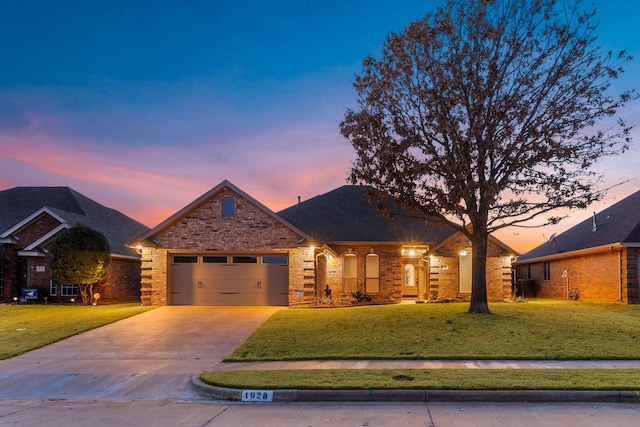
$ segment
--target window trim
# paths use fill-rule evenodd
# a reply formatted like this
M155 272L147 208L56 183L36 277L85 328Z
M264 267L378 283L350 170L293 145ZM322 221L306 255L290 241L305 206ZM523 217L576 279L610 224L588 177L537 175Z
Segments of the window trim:
M61 291L60 295L64 297L73 297L78 296L79 292L78 285L68 285L62 284L61 287Z
M375 253L370 253L365 256L365 293L380 293L380 256ZM375 263L375 268L369 264L370 260ZM370 290L371 287L375 288L375 290ZM374 269L373 273L369 272Z
M343 292L348 293L357 292L358 256L355 254L345 254L343 257L342 280L342 284ZM346 266L348 258L350 263L353 262L354 272L354 276L346 276L347 271ZM346 282L349 281L349 283Z
M550 281L551 279L551 274L550 261L544 261L543 264L543 281Z

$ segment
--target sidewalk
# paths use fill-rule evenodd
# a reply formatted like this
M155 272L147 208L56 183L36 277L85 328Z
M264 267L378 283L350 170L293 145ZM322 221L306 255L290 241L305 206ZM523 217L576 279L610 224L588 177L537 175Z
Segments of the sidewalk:
M270 401L291 402L329 402L463 402L599 402L640 403L640 391L609 391L605 390L593 391L561 390L296 390L260 390L268 393ZM235 370L284 370L307 369L533 369L607 369L640 368L640 360L569 360L563 361L541 360L330 360L322 361L294 361L219 363L212 370L230 371ZM244 401L243 390L213 386L203 383L197 375L192 377L192 386L197 392L215 399Z
M212 370L280 370L311 369L612 369L635 368L640 369L640 360L502 360L320 360L318 361L284 361L262 362L222 362L216 365Z

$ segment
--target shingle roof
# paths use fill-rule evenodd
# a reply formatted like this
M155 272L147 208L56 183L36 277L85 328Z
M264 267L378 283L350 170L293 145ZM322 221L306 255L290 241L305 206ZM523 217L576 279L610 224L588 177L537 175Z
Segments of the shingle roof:
M130 255L134 252L125 245L132 239L146 231L147 227L116 210L104 206L68 187L16 187L11 189L0 191L0 235L45 206L72 226L79 222L83 223L103 233L108 240L114 254Z
M393 218L378 210L378 204L370 199L368 193L376 191L370 186L345 185L327 193L320 195L278 212L281 217L321 242L327 243L346 242L410 242L433 243L441 241L454 234L455 230L441 223L433 221L426 221L396 207L392 208ZM387 198L387 203L392 199Z
M552 241L548 241L519 257L518 262L544 257L617 243L640 243L640 190L595 215L596 228L593 227L594 221L593 217L585 220L564 232L554 237Z

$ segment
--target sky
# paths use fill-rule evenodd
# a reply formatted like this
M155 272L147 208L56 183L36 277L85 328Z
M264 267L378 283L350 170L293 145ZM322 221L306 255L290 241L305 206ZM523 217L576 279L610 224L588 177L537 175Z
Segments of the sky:
M347 108L355 107L356 95L352 85L365 56L378 54L388 32L397 32L435 8L437 0L326 0L322 2L301 0L176 0L104 0L0 0L0 190L21 186L67 186L152 228L226 178L275 212L345 184L355 152L338 130ZM604 186L617 185L604 200L584 211L567 212L568 218L555 227L503 230L495 235L521 253L640 189L640 133L636 127L633 132L636 143L625 155L600 163L596 169L604 174ZM598 43L606 49L625 49L635 57L613 89L640 88L640 34L637 30L640 2L621 0L593 0L600 20ZM640 106L637 102L617 113L630 123L640 127Z

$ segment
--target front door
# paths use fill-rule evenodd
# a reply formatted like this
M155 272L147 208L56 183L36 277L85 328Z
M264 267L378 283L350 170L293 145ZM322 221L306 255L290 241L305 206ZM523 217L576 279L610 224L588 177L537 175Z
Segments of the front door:
M404 297L418 297L418 275L415 266L412 264L405 264L404 269L403 296Z

